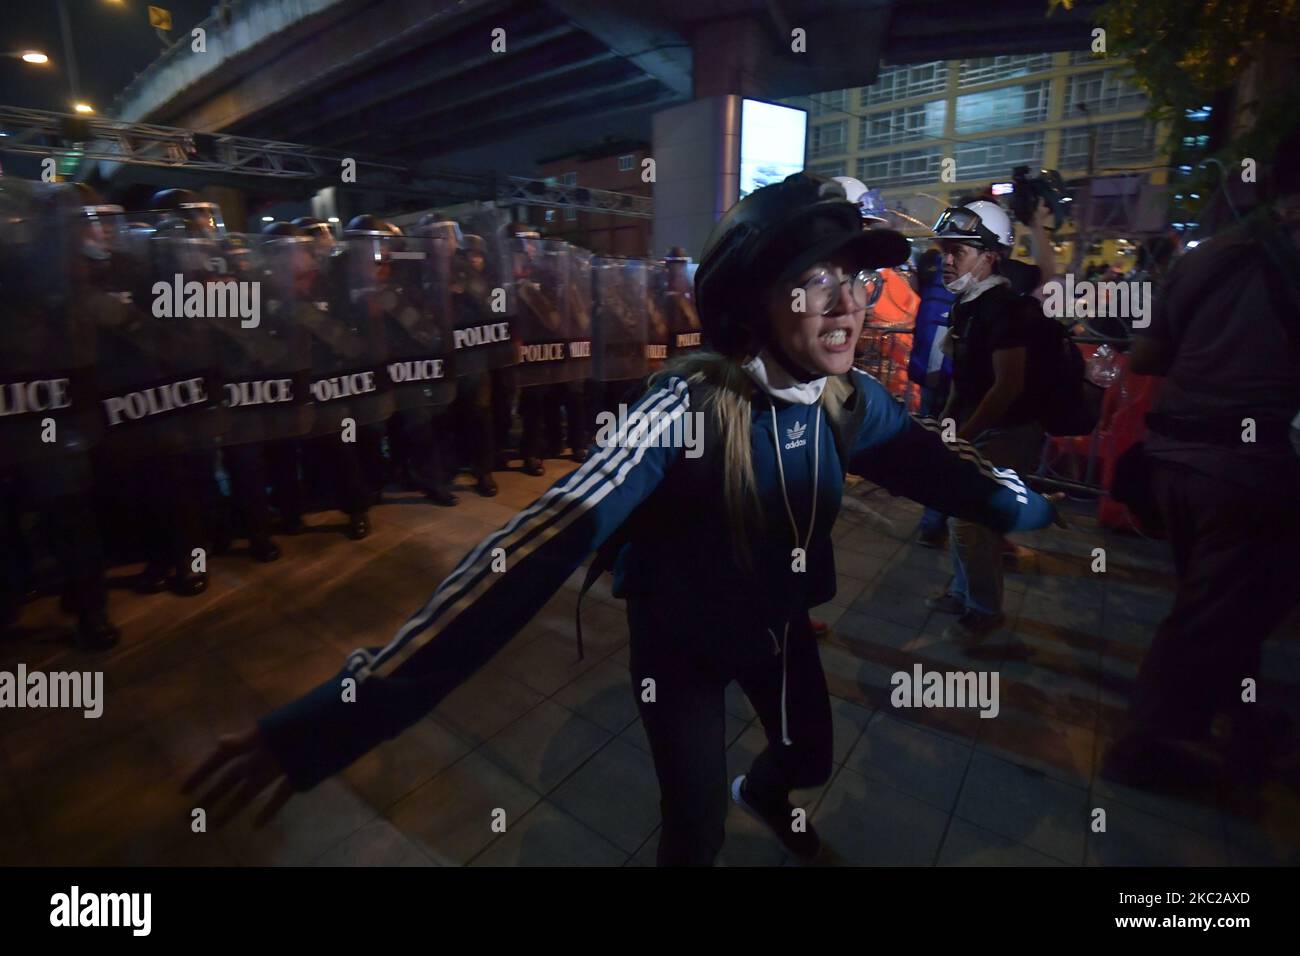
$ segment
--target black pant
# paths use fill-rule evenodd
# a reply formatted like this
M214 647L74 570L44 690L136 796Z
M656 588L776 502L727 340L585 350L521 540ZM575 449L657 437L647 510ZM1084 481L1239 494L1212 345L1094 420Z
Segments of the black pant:
M69 613L81 615L106 609L105 561L99 529L89 492L89 460L83 456L63 462L18 466L8 476L0 475L0 499L4 499L0 517L0 626L6 625L15 615L31 582L31 557L21 528L21 512L30 509L38 515L37 533L43 535L63 575L62 607ZM70 473L82 480L66 481Z
M138 507L137 513L144 535L147 557L150 564L173 569L182 574L190 573L193 566L195 549L206 546L203 511L212 498L214 455L210 452L183 452L139 461L133 467Z
M488 372L461 377L457 383L457 395L446 417L454 424L463 454L473 474L477 477L489 474L495 469L495 447L493 417L494 410L492 388Z
M269 538L271 528L270 507L270 497L268 493L268 449L270 443L255 442L229 446L222 451L222 459L229 478L232 503L238 520L250 541Z
M445 449L439 440L441 436L435 433L435 428L442 424L432 407L397 410L390 419L388 429L391 453L394 465L404 467L408 482L420 491L428 492L449 487L455 474L444 454Z
M303 440L302 445L304 470L323 472L327 480L323 483L329 490L338 508L349 515L366 514L379 488L374 461L382 456L383 425L367 424L356 429L356 442L343 442L338 432Z
M585 381L575 381L548 385L537 385L524 388L520 393L520 414L522 419L521 456L527 458L560 457L565 442L566 430L561 425L561 414L567 419L567 439L569 447L575 452L586 449L589 439L585 407Z
M503 451L511 447L511 435L515 401L518 390L515 384L515 372L512 367L491 370L488 374L490 381L492 434L496 451Z
M725 749L725 689L732 679L739 683L760 718L769 743L747 774L748 790L765 804L784 802L792 789L820 785L830 778L833 767L831 706L817 646L806 619L791 622L784 672L787 745L782 738L782 658L778 653L737 664L706 653L692 653L663 633L664 619L644 598L628 598L632 686L650 745L661 790L662 828L658 852L658 865L711 865L722 845L729 798ZM655 702L645 702L644 680L655 680Z
M1296 498L1296 477L1279 473L1277 480L1244 487L1157 460L1153 467L1153 488L1173 551L1178 581L1173 609L1160 625L1138 675L1132 716L1137 730L1174 737L1195 738L1205 736L1216 711L1241 713L1244 678L1259 679L1262 643L1295 607L1300 595L1295 586L1295 549L1300 536L1300 504Z

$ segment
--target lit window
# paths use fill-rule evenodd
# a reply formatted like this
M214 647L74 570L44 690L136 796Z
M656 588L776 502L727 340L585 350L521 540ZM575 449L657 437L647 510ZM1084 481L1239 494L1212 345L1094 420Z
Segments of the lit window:
M862 89L861 98L864 106L884 104L899 100L942 92L946 88L948 77L946 61L933 61L927 63L899 66L881 67L876 83Z
M809 150L809 157L815 157L845 152L847 141L847 120L822 124L813 127Z
M1149 122L1141 118L1094 125L1091 129L1096 135L1095 167L1100 168L1150 161L1155 155L1155 129ZM1057 164L1063 169L1084 169L1088 168L1090 127L1081 126L1063 131L1060 156ZM1195 145L1184 140L1184 145Z
M858 159L856 177L873 188L936 182L939 177L942 147L934 147L880 155Z
M863 119L860 127L859 150L902 144L940 137L943 131L946 114L946 101L939 100L872 114Z
M976 133L1017 126L1041 123L1047 120L1050 95L1050 81L1044 81L1007 87L981 92L971 93L958 97L956 103L956 132L960 134Z
M618 157L618 170L621 172L631 171L634 166L634 158L633 154L625 154Z
M1127 82L1119 69L1109 69L1100 71L1078 74L1068 79L1064 108L1066 118L1075 118L1079 104L1085 105L1090 113L1131 111L1146 109L1148 102L1145 93L1138 87Z
M819 176L828 177L842 176L846 174L846 164L843 161L835 163L827 163L811 165L807 167L809 172Z
M1051 68L1052 54L1037 54L1035 55L1014 55L990 57L963 60L960 67L958 86L963 88L1046 71Z
M808 97L809 113L811 117L815 117L838 114L843 114L847 109L847 97L848 91L843 89L813 94Z

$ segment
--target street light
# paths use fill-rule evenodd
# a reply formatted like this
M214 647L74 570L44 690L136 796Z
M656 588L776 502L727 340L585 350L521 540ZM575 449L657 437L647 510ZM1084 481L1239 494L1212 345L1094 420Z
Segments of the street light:
M83 102L77 102L74 106L75 113L84 114L93 114L95 111L93 107Z
M38 51L28 51L21 54L21 59L25 62L39 65L48 63L48 56Z

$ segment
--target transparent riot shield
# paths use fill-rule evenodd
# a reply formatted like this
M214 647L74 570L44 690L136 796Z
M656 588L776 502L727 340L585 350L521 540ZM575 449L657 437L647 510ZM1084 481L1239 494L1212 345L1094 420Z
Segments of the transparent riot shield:
M693 288L694 274L699 265L685 258L669 257L664 261L665 273L662 308L668 325L669 341L669 356L673 357L703 347L702 330L695 305Z
M575 342L570 304L571 247L561 240L515 237L515 283L518 305L516 323L521 342L521 362L516 374L519 386L566 382L585 377L578 374L579 363L588 357L573 352L571 345Z
M56 187L9 178L0 179L0 478L15 466L33 466L41 475L57 473L96 442L101 435L93 391L95 337L90 308L108 266L110 237L105 232L113 218L108 207L87 213Z
M594 309L592 279L592 252L580 247L570 246L569 293L569 303L571 318L571 330L575 340L570 352L575 356L571 361L577 363L574 378L585 380L593 377L593 317Z
M647 259L644 263L647 310L647 339L646 352L647 374L652 374L661 368L668 357L670 345L666 292L667 286L667 268L661 261Z
M453 334L457 375L470 375L517 364L519 339L516 327L517 302L515 292L513 243L510 218L506 212L490 204L484 204L460 217L461 236L457 242L450 270L455 326Z
M393 394L387 387L385 365L388 355L385 337L386 325L380 299L374 245L369 239L348 239L329 249L319 248L313 262L319 272L311 281L314 297L299 313L311 341L311 393L313 405L312 435L336 434L350 423L360 426L386 420L394 410Z
M106 445L119 458L155 457L210 449L218 444L228 425L218 368L214 332L217 324L241 322L241 316L251 315L250 302L225 280L218 241L196 233L179 220L167 220L152 229L142 223L126 229L103 296L97 296L92 310L97 334L96 386Z
M616 258L592 257L593 317L593 377L598 381L606 382L643 378L647 373L648 317L645 261Z
M302 436L310 432L313 416L310 392L311 354L309 336L300 316L310 307L315 270L310 239L303 237L245 237L230 235L221 243L226 269L218 281L228 284L244 310L237 320L213 321L213 342L221 380L221 399L227 410L228 427L221 440L224 446L272 441Z
M449 251L444 238L405 237L397 234L347 238L350 289L355 313L381 325L385 349L378 371L396 411L445 405L454 398L455 388L451 368L450 308L448 282Z

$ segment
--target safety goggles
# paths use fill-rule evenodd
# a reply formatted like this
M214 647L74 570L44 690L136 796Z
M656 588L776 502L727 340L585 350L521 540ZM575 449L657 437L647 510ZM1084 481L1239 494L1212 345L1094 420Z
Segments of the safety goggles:
M949 207L940 215L933 228L935 236L942 239L964 240L986 244L998 245L998 239L994 232L986 227L978 213L964 207Z
M877 302L883 290L884 279L876 270L861 270L851 276L845 276L837 270L833 272L820 267L813 276L803 285L805 308L807 314L826 315L833 310L840 294L841 287L848 283L850 290L850 296L856 308L869 308Z

